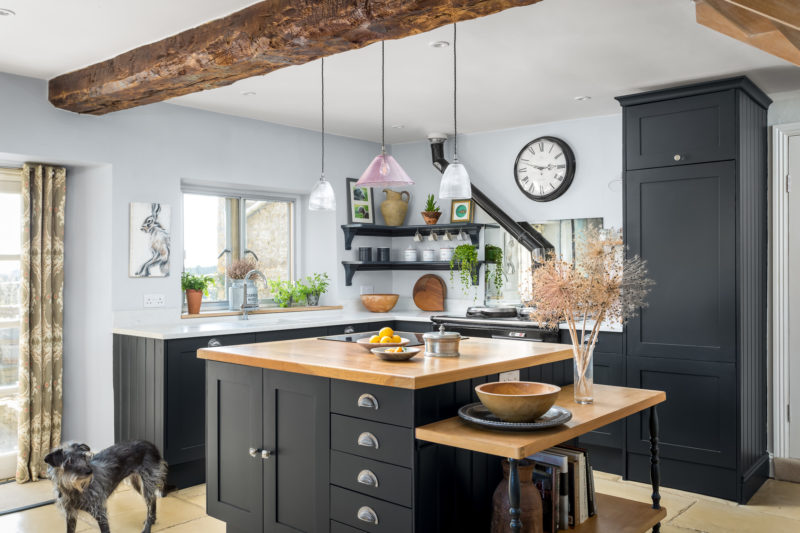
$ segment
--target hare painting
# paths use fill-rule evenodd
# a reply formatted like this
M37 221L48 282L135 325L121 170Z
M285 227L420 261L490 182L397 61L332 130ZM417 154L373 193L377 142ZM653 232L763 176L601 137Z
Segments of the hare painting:
M131 203L131 276L136 277L163 277L169 274L170 247L169 216L169 207L158 203L145 204L141 203Z

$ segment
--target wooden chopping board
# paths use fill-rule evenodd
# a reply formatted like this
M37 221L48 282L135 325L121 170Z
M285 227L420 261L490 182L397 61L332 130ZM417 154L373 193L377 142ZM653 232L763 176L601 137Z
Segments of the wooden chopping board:
M414 302L418 308L424 311L444 311L444 303L446 295L446 285L443 279L437 275L427 274L420 277L415 284L413 291L413 298Z

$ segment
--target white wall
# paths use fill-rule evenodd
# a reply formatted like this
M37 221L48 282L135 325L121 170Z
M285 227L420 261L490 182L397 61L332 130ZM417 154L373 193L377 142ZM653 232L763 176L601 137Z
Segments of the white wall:
M768 125L784 124L796 122L800 122L800 91L792 91L794 92L781 93L774 95L774 99L773 103L768 110Z
M0 73L0 159L10 161L36 161L68 165L67 192L64 387L65 407L64 436L87 441L96 448L113 442L113 401L111 383L111 314L141 309L144 293L165 293L169 312L175 316L180 304L179 274L181 270L182 247L180 179L237 185L306 195L319 176L319 133L165 104L157 104L100 117L79 115L56 109L47 102L47 82ZM377 144L328 135L326 171L342 204L336 213L309 213L303 200L300 212L305 260L304 274L315 270L329 272L333 282L329 302L356 298L359 287L345 288L342 279L343 237L338 225L346 221L344 177L359 175L378 151ZM158 202L172 205L173 250L169 277L158 279L133 279L128 277L128 206L131 201ZM359 276L378 286L391 284L390 273L366 273ZM165 314L153 312L154 321Z

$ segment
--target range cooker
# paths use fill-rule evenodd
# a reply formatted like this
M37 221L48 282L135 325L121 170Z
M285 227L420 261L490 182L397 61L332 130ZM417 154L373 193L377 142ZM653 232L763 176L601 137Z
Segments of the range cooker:
M440 315L432 316L431 320L436 328L443 325L447 331L455 331L467 336L504 339L537 342L559 342L559 333L557 329L544 328L529 318L526 309L517 307L471 307L467 311L465 316Z

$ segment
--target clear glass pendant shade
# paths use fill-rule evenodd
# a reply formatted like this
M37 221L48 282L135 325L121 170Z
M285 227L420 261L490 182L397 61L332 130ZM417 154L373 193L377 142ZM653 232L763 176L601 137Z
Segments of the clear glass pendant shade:
M312 189L309 199L309 209L314 211L325 210L332 211L336 209L336 203L334 191L332 185L322 176Z
M472 195L470 179L465 166L456 160L447 166L445 171L442 176L440 184L439 197L443 199L470 199Z
M375 157L359 179L356 185L367 187L389 187L413 185L415 184L414 180L410 178L396 160L390 155L383 153Z

